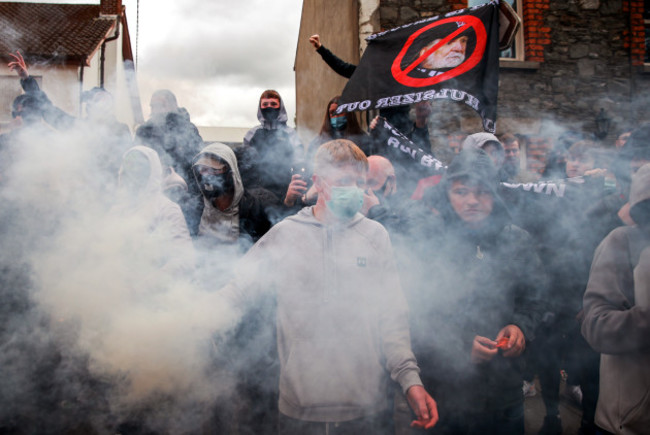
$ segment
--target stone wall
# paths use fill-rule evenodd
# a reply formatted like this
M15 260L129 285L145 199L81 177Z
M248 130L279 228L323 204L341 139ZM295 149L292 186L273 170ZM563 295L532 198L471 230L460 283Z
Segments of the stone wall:
M650 90L650 77L644 73L645 35L643 25L643 1L633 0L524 0L524 18L525 62L502 61L498 114L498 133L509 131L526 134L536 143L550 143L566 130L578 131L590 136L595 130L595 119L601 107L612 120L610 133L603 141L604 146L611 146L620 131L647 120L650 115L646 99ZM380 0L380 26L384 30L422 18L437 15L466 6L466 1L448 0ZM459 118L462 130L469 134L480 129L476 114L455 105L446 105L432 118L431 129L432 135L449 133L458 124L453 118Z

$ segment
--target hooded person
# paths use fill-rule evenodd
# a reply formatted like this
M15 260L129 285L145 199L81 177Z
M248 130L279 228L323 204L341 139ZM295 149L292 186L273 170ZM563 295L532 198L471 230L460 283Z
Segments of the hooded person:
M455 157L439 184L427 192L425 199L436 212L436 227L425 243L429 248L422 260L427 265L420 268L427 275L413 281L427 284L408 288L410 304L414 353L421 364L425 388L437 392L441 408L440 433L524 433L521 355L541 318L540 299L544 288L545 276L540 273L541 264L528 233L512 224L510 216L497 192L497 172L489 156L481 149L468 147Z
M294 161L302 159L304 154L304 150L296 131L287 125L288 116L283 102L279 94L273 90L267 90L262 93L256 115L261 124L247 131L243 141L244 148L251 147L257 152L251 155L254 160L252 164L252 174L243 174L244 178L250 181L246 188L261 187L268 189L278 198L284 199L291 180L291 168ZM251 162L242 162L243 166L248 166Z
M650 277L647 273L650 269L650 164L645 164L633 175L630 194L630 214L637 225L619 227L612 231L597 248L593 261L584 300L584 318L582 324L582 334L594 350L601 353L600 376L600 386L595 421L600 428L615 434L647 434L650 422Z
M631 174L636 172L639 168L650 161L650 131L650 124L645 124L640 127L632 131L625 144L621 149L619 155L621 160L618 162L620 174L615 174L623 178L629 186Z
M503 145L495 135L487 132L480 132L467 136L462 145L462 149L473 147L481 149L487 153L490 158L491 158L496 169L499 181L507 181L509 174L502 168L505 160L505 153Z
M166 176L171 173L170 168L184 180L188 187L188 192L177 199L185 217L191 236L197 235L198 221L192 218L200 216L202 203L200 194L193 179L192 170L192 158L203 148L203 140L197 128L191 121L187 110L179 106L176 97L170 90L160 89L153 93L150 101L151 111L151 116L146 122L138 127L135 132L135 140L137 144L143 145L153 148L158 154L165 171Z
M124 155L119 173L116 203L110 210L109 215L120 220L129 220L130 228L142 235L146 232L147 236L142 243L150 243L150 249L142 251L153 254L152 263L172 273L182 273L192 271L194 267L194 251L188 229L180 207L164 195L162 188L162 167L158 155L153 149L142 146L131 147Z
M203 200L203 209L195 241L198 248L210 250L210 254L201 257L205 262L199 271L204 270L209 274L201 280L214 287L217 277L229 277L236 260L255 242L272 227L266 210L278 201L273 194L262 188L244 189L235 152L223 143L212 143L204 148L194 158L192 167L196 185L201 192ZM275 427L272 422L277 419L274 402L277 396L277 360L273 338L275 330L264 323L275 314L272 300L257 301L254 311L247 314L241 323L220 345L227 359L219 362L232 372L232 377L239 379L236 394L219 404L218 419L224 426L223 432L269 433L269 427ZM256 350L253 357L250 350L253 345ZM230 421L237 429L225 423Z
M164 166L170 166L190 185L192 180L191 171L191 163L193 158L203 145L203 141L197 128L191 121L187 110L178 106L175 95L169 90L162 89L154 92L151 98L151 117L136 130L136 138L157 151Z
M203 197L203 209L198 228L198 239L215 245L232 245L243 239L247 239L251 244L257 241L271 226L267 211L269 207L278 202L277 198L270 192L261 188L245 189L239 170L237 159L233 150L229 147L221 143L214 143L207 146L198 154L194 157L192 167L196 183Z

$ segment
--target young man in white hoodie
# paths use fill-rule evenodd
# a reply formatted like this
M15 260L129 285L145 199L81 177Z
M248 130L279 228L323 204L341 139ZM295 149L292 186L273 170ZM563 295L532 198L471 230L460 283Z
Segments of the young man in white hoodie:
M335 434L388 433L384 415L389 412L388 376L399 384L415 413L414 426L430 428L438 421L437 404L422 386L416 360L411 350L407 305L401 289L387 231L379 224L360 214L368 165L366 157L356 145L346 140L335 140L321 145L315 156L313 181L318 194L317 205L305 208L274 226L246 255L236 270L235 277L220 293L242 311L258 295L272 291L277 300L277 339L280 364L279 401L280 420L279 434Z

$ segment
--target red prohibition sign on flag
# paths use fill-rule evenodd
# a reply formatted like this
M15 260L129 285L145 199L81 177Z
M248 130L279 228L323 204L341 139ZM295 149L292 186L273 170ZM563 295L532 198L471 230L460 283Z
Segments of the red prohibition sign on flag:
M466 72L477 65L481 60L485 51L487 36L485 28L482 21L477 17L470 15L464 15L448 18L437 21L414 32L408 39L400 52L394 61L391 68L391 72L393 76L400 84L411 87L422 87L431 86L444 81L458 76ZM471 56L458 66L434 77L418 78L407 75L432 53L457 37L462 33L469 29L473 29L476 35L476 46ZM436 27L451 22L456 22L459 28L444 38L420 56L402 71L401 67L402 60L413 43L421 34Z

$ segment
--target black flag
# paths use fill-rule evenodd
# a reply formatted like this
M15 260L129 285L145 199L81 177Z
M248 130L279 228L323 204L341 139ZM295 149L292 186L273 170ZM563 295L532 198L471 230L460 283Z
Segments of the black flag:
M471 107L481 116L485 130L494 133L495 129L498 87L499 49L499 1L495 0L484 4L419 21L373 35L368 38L368 46L358 66L343 91L337 112L388 108L426 101L443 99L461 102Z
M442 173L447 169L446 165L437 159L432 155L416 145L402 133L391 125L385 118L380 118L373 132L373 136L378 143L389 149L394 149L395 151L392 155L397 154L407 156L414 162L434 173ZM391 155L383 149L383 154Z

